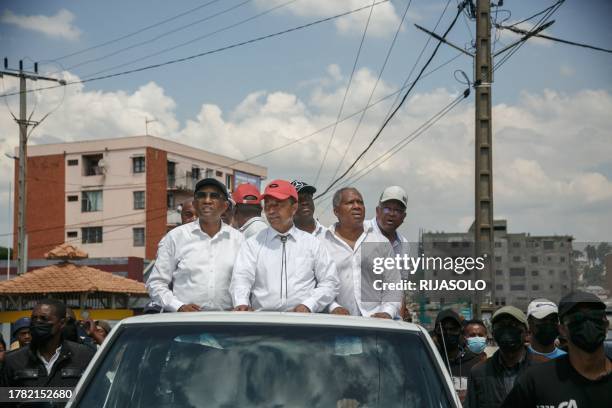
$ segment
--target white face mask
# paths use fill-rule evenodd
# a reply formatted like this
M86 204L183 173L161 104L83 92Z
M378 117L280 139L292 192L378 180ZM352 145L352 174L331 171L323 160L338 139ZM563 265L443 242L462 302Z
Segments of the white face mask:
M479 354L483 352L486 346L486 338L484 337L471 337L466 339L468 349L474 353Z

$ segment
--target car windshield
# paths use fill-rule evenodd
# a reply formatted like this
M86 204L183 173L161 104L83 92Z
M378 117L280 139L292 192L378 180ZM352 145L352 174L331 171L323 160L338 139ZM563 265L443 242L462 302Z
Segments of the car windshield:
M85 388L76 405L82 407L276 407L451 407L449 394L443 385L443 377L423 339L417 332L382 331L323 327L275 326L187 325L159 325L127 326L121 330L95 371L92 379L84 384Z

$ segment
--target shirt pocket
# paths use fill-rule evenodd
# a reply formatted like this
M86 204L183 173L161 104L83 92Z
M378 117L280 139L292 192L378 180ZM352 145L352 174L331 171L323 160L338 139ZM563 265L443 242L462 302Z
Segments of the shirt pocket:
M13 380L17 381L28 380L33 380L39 378L40 374L38 369L22 369L18 370L15 370L13 374Z
M65 368L60 370L60 374L62 378L79 378L82 376L83 370L76 368Z

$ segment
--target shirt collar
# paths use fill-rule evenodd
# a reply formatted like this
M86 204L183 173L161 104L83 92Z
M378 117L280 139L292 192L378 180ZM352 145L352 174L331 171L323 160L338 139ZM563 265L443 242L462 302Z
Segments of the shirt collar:
M297 229L294 224L286 233L281 233L277 231L272 227L270 226L271 233L269 235L269 241L279 238L279 235L283 235L288 237L292 239L294 241L296 241L296 234L298 234L299 229Z
M265 222L262 217L257 216L251 218L244 223L242 227L238 228L240 232L244 232L249 226L258 221Z
M197 219L189 224L188 224L191 232L198 232L200 233L208 236L201 228L199 221L199 219ZM233 228L228 225L222 222L221 223L221 228L213 238L222 234L229 234L229 228Z

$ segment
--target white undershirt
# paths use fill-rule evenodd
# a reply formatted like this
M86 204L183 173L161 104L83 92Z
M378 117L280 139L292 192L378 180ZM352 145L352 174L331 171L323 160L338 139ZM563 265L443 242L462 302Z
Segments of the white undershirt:
M37 351L37 355L43 363L45 366L48 376L51 372L54 364L57 360L59 358L61 349L61 344L56 350L55 352L51 357L49 361L45 360L45 358L41 355L39 351Z

